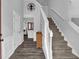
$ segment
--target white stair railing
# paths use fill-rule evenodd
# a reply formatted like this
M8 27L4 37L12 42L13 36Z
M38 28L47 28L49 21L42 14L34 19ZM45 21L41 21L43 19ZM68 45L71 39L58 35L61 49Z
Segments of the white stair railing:
M52 55L53 57L52 52L52 40L53 34L49 27L49 22L45 13L42 6L36 1L36 2L39 6L41 15L40 14L41 18L41 24L42 28L41 26L42 31L41 29L43 37L43 43L42 41L43 47L43 49L46 59L53 59Z

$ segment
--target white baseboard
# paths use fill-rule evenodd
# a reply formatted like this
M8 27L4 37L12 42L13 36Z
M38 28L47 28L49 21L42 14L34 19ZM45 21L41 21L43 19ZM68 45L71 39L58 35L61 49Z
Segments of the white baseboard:
M23 43L23 41L19 43L17 47L13 49L13 51L10 51L10 52L9 59L11 55L15 52L16 48Z
M59 30L60 33L61 31L61 35L64 36L63 32L60 30L56 22L54 21L56 20L53 20ZM52 19L54 19L53 16Z
M9 57L8 58L10 58L10 56L14 53L18 46L22 44L24 40L22 38L19 42L18 40L17 46L14 48L13 46L13 51L12 49L9 53Z
M72 46L67 40L68 44L67 44L71 49L72 47Z
M73 49L72 48L72 53L76 55L78 58L79 56L79 54Z
M73 50L72 44L71 46L70 41L69 43L67 39L68 44L67 44L71 49L72 47L72 53L78 57L79 57L79 55L75 50L74 48Z

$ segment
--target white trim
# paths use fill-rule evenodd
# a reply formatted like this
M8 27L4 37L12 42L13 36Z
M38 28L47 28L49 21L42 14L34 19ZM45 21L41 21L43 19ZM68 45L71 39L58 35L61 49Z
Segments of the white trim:
M77 53L78 52L73 49L72 50L72 53L76 55L78 58L79 56L79 54Z
M77 25L70 21L69 23L73 29L79 33L79 27Z
M12 50L14 51L10 51L9 57L8 58L10 58L10 56L14 53L18 46L22 44L24 40L23 40L19 42L18 41L17 47Z
M49 52L52 52L50 50L52 50L52 48L50 47L50 44L49 44L50 43L47 39L50 39L49 37L50 37L49 34L52 34L53 37L53 33L50 33L49 24L46 14L45 14L45 11L43 10L43 6L40 5L40 3L38 3L36 0L37 5L39 5L40 11L43 18L43 19L45 23L44 23L44 26L45 28L43 28L44 29L44 32L43 32L44 36L43 36L44 38L43 39L44 41L43 42L44 44L43 44L44 46L43 47L44 54L46 59L52 59L51 55L53 54ZM47 7L47 6L44 6ZM51 42L51 43L53 43Z
M64 39L67 43L67 47L68 45L71 49L72 47L72 46L68 40L69 39L65 37L65 36L64 34Z
M66 19L57 11L53 8L50 9L52 10L64 20Z

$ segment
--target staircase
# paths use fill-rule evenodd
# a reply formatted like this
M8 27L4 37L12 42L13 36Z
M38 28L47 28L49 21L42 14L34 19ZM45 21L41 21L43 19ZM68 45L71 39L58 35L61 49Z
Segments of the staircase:
M57 30L57 27L54 22L51 18L48 18L49 22L49 26L50 28L53 32L53 41L52 39L53 43L52 41L53 45L53 59L79 59L78 57L72 54L72 49L71 48L67 46L67 42L65 41L63 36L61 35L61 31L60 33L58 28Z
M24 42L18 47L14 53L10 58L11 59L45 59L42 49L37 49L36 46L36 42L33 42L33 39L28 39L27 36L24 36Z

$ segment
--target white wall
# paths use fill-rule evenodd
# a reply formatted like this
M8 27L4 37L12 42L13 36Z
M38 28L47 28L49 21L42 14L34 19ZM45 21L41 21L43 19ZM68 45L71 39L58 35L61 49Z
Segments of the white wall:
M37 1L43 6L47 6L48 4L48 0L35 0Z
M52 9L58 13L64 20L68 20L68 10L69 0L49 0L48 5L50 10L51 9ZM50 17L50 14L49 15Z
M6 35L3 35L5 37L9 36L9 35L12 35L13 32L13 22L12 21L14 20L12 19L13 17L12 17L12 7L10 6L11 4L14 4L9 0L6 1L5 0L2 0L3 3L2 9L3 9L2 11L3 11L3 19L2 22L4 22L4 24L3 24L3 29L2 32L3 32L3 34L6 34ZM11 30L9 31L9 29ZM9 4L10 4L10 5ZM10 8L10 9L9 8ZM11 29L10 28L11 28Z
M40 4L44 10L47 17L48 15L48 4L49 0L36 0L39 4L40 2Z
M2 0L2 12L3 10L2 15L2 32L3 36L2 37L4 40L3 45L2 43L3 47L2 45L3 50L2 54L3 52L3 57L2 55L3 59L7 59L10 53L10 52L12 49L12 46L9 46L13 44L14 43L8 43L12 41L12 39L13 33L12 35L13 31L13 25L12 12L12 7L10 6L11 4L13 3L9 0L4 1L6 0ZM9 49L10 47L11 49L11 50ZM10 5L9 4L10 2ZM9 10L9 8L10 8L10 9ZM8 48L7 49L7 47L8 47ZM5 51L5 49L6 49L6 50ZM9 50L10 50L10 51L9 52Z
M2 49L4 50L2 51L2 59L9 59L10 56L11 56L12 53L14 52L14 50L17 48L18 45L21 44L23 40L23 36L22 36L23 35L22 29L19 29L20 27L17 26L21 26L21 28L22 28L22 22L21 22L22 21L22 17L23 17L22 15L24 14L22 14L23 12L22 12L23 10L22 10L23 8L22 8L22 1L21 0L2 0L2 34L4 35L2 37L4 40L2 44ZM13 11L15 11L15 14L13 14ZM21 23L19 23L20 21ZM13 17L15 17L13 18ZM17 29L15 30L15 29ZM17 24L16 23L17 23ZM16 26L16 27L15 27ZM18 28L18 29L17 28ZM14 46L15 45L15 46Z
M69 16L72 17L79 18L79 0L71 0L71 3L69 7L70 7L69 10Z
M49 8L48 10L48 6L42 6L43 9L47 17L48 17L49 13L48 12Z
M25 0L24 3L24 18L28 18L29 17L34 19L34 30L33 31L30 31L30 29L28 34L30 34L29 37L29 38L34 38L34 41L36 41L36 32L40 31L40 10L38 6L34 0ZM27 10L27 7L28 3L32 3L31 2L35 4L36 6L35 5L35 10L31 12L32 11ZM34 31L34 34L33 32ZM32 33L31 34L31 32L32 32ZM35 37L33 37L33 36L34 36Z

